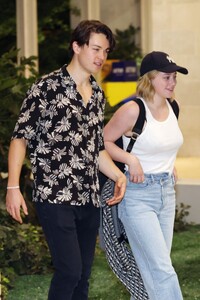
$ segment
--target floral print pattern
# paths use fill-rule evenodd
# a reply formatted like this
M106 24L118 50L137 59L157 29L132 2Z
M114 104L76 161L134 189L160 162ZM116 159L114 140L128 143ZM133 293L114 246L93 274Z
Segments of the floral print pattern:
M103 116L105 104L105 97L103 91L98 85L93 76L90 77L93 95L86 106L78 92L75 83L66 70L66 64L62 68L43 77L31 86L23 102L18 120L13 133L12 139L21 138L27 140L32 170L34 178L33 201L35 202L39 201L59 204L66 203L73 205L83 205L92 200L95 206L99 207L98 155L100 151L104 149L103 136Z

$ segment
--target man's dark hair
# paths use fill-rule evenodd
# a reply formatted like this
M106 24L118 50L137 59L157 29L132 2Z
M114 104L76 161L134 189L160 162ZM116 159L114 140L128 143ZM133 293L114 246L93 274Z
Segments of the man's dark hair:
M69 49L70 54L71 58L74 54L74 52L72 46L73 42L76 41L79 46L83 46L84 44L89 45L89 41L91 33L101 33L105 35L109 42L109 52L112 52L115 46L115 40L112 32L110 28L106 25L97 20L84 20L79 23L72 33Z

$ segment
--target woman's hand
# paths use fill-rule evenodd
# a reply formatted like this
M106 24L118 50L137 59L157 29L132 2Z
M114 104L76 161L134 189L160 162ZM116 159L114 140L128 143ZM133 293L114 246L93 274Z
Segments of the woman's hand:
M174 167L173 172L175 183L177 183L178 179L177 169Z
M131 182L138 183L144 182L144 173L141 165L137 157L131 154L130 153L130 158L128 164L129 168L129 172L130 176L129 179Z

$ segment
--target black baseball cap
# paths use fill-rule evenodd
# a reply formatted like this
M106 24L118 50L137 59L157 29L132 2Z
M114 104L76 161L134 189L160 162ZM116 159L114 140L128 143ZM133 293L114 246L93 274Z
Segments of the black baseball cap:
M153 70L156 70L161 72L168 73L179 72L183 74L188 74L188 70L185 68L177 65L171 57L166 53L158 51L153 51L145 56L142 61L140 69L140 76L142 76L147 73Z

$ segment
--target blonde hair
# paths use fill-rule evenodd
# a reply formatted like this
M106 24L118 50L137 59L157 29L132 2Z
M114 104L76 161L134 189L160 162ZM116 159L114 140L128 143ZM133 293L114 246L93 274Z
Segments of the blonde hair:
M153 102L153 98L155 93L155 90L152 84L151 80L154 79L159 72L160 71L154 70L147 73L140 77L138 81L137 86L136 92L138 96L143 98L146 101Z

